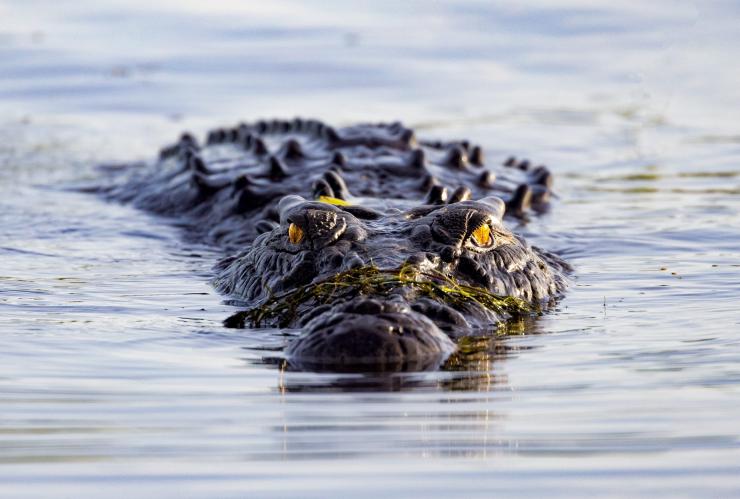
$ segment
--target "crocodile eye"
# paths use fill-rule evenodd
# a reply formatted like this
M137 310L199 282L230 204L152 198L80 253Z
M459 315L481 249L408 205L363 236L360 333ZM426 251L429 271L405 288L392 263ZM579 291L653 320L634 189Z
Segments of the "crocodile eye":
M491 232L491 228L487 223L483 223L483 224L473 231L471 235L471 239L475 245L479 246L484 248L492 246L494 241Z
M297 244L303 239L304 235L304 231L294 223L290 223L288 230L288 237L289 241L293 244Z

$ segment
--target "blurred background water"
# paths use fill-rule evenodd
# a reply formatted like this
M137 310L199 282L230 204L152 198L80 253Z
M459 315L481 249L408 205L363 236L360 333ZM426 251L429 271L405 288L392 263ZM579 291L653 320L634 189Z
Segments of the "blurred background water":
M513 3L468 0L457 2L261 2L0 0L0 497L194 496L227 497L428 496L731 496L740 494L740 154L737 2L531 0ZM335 124L400 119L426 137L467 138L484 145L489 163L513 154L548 164L556 174L559 199L552 212L515 227L535 243L563 253L577 268L573 287L555 311L530 325L524 335L491 340L448 371L376 377L285 372L266 359L288 341L280 331L232 331L220 326L230 310L206 283L217 251L185 242L167 222L126 207L58 189L70 180L95 178L95 163L147 159L185 128L201 134L209 127L272 117L313 116Z

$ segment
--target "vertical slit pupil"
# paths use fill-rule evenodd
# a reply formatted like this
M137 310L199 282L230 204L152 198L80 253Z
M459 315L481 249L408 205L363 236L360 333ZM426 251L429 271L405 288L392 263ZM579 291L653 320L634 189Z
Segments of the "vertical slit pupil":
M490 244L490 228L488 224L484 224L479 227L473 232L473 236L477 244L482 246L486 246Z
M288 230L288 235L289 239L292 244L298 244L302 240L303 236L303 230L295 224L291 223Z

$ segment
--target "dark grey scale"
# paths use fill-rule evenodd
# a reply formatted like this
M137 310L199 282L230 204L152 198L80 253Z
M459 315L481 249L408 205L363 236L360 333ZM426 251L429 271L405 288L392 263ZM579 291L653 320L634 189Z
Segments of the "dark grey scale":
M208 132L207 139L207 144L210 145L221 143L223 140L223 130L219 129L215 129Z
M200 148L196 138L191 134L185 131L180 137L178 144L180 146L187 146L192 147L196 149Z
M250 133L251 129L247 123L241 122L234 128L236 128L238 132L239 138L241 138Z
M229 142L233 143L237 141L239 137L239 132L240 132L238 128L233 128L225 130L225 133L224 142Z
M198 151L190 147L181 148L178 149L177 154L178 161L182 163L187 167L188 164L192 157L198 155Z
M316 198L321 197L319 196L335 197L333 190L326 180L322 178L314 182L312 190L313 192L313 197Z
M280 156L287 160L299 160L305 158L305 154L300 144L297 140L293 139L289 139L283 144L278 152Z
M258 234L262 234L273 230L279 227L279 224L275 222L267 220L259 220L255 225L255 229Z
M345 155L338 151L332 155L331 162L334 165L336 165L344 169L347 165L347 161Z
M278 122L278 127L277 131L284 134L290 132L291 128L291 122L283 120L282 120Z
M437 178L430 174L429 174L424 177L421 184L420 190L424 192L428 192L434 186L439 184Z
M215 139L215 130L210 130L207 132L206 139L206 145L209 145L214 143Z
M425 204L444 204L447 200L448 196L448 192L446 187L439 185L433 185L429 190L425 200Z
M343 211L347 212L359 219L374 220L382 218L383 214L373 209L360 206L343 206ZM362 263L360 260L360 266Z
M214 194L231 183L229 180L219 179L212 179L205 175L197 171L193 171L191 178L191 185L197 188L198 192L202 195L206 196L210 196Z
M275 119L268 121L268 128L267 133L279 133L281 132L281 128L282 122L279 120Z
M226 129L218 129L215 136L216 138L216 143L222 143L226 141L228 139L229 133Z
M533 294L529 279L524 275L517 272L514 276L514 280L518 293L520 297L527 301L532 301Z
M267 175L271 180L275 181L283 179L290 175L286 167L278 158L274 156L270 156L268 163Z
M271 121L270 126L270 132L276 134L282 134L287 133L290 129L290 122L283 120L276 119Z
M466 140L463 140L459 142L459 144L466 152L467 154L470 150L470 142Z
M317 121L314 128L313 133L317 138L322 138L323 140L323 135L324 129L327 127L321 122Z
M532 193L532 205L544 205L550 201L550 191L545 185L534 184L530 186Z
M544 186L549 189L553 187L554 178L552 174L546 166L540 165L531 172L532 179L534 184Z
M320 126L320 124L317 120L311 119L304 121L304 131L309 134L316 134L319 126Z
M447 154L443 160L443 164L457 169L464 169L468 162L467 156L465 152L461 146L454 146L448 150Z
M472 194L471 190L464 186L459 186L451 195L448 201L449 204L455 203L468 200L471 198Z
M502 164L505 166L509 167L513 167L515 166L517 162L516 157L512 156L511 156L507 158L507 160Z
M246 133L248 134L243 135L241 139L241 143L242 147L246 150L250 150L253 146L254 141L255 137L250 133Z
M530 166L530 162L527 160L523 160L517 164L517 168L523 171L525 171L529 170Z
M240 191L246 187L254 184L253 180L247 175L240 175L232 181L232 189L236 192Z
M461 256L461 252L460 248L451 246L446 246L441 249L439 256L445 262L450 263L456 260Z
M259 193L256 186L246 185L237 191L235 197L235 201L231 211L235 214L243 214L254 210L263 206L268 199L261 195Z
M496 176L491 170L487 170L482 172L478 178L478 186L489 189L493 187L495 182Z
M490 280L477 263L472 259L468 257L461 257L458 265L458 269L478 285L485 286L489 285Z
M297 133L304 131L304 127L305 123L301 118L297 117L292 120L291 128L293 132L299 132Z
M532 191L529 185L525 184L521 184L517 188L511 198L506 204L506 212L512 214L520 216L531 206L532 196Z
M254 155L258 156L262 156L269 153L269 151L264 141L259 137L255 137L252 142L252 147L251 151Z
M196 150L190 146L184 145L186 146L178 145L172 145L169 149L167 157L176 157L179 159L188 154L195 154Z
M484 162L484 155L481 146L474 146L470 152L469 157L469 161L472 165L479 166L483 166Z
M329 143L327 144L333 145L339 143L341 139L339 135L336 130L332 127L326 126L323 130L323 138Z
M264 134L268 132L269 126L267 122L263 120L259 120L255 125L255 129L258 134Z
M407 164L409 167L417 169L424 169L426 164L426 155L423 149L418 148L411 151Z
M199 149L188 143L179 143L172 146L168 157L177 157L178 159L182 158L186 154L197 154Z
M409 129L404 129L400 136L400 140L403 145L408 148L412 147L416 147L417 144L417 140L413 130Z
M335 198L346 200L350 197L350 193L344 180L338 173L332 171L328 171L324 173L324 178L331 188L333 192Z
M274 207L269 207L266 211L262 211L266 219L273 221L279 225L280 217L278 210Z
M327 169L327 171L331 171L341 175L342 171L341 167L335 164L330 164Z
M175 144L177 145L168 146L161 149L159 155L159 160L164 160L172 157L178 154L180 150L179 144Z
M194 154L189 157L187 164L187 168L191 171L200 173L204 175L208 175L211 173L206 166L202 158Z

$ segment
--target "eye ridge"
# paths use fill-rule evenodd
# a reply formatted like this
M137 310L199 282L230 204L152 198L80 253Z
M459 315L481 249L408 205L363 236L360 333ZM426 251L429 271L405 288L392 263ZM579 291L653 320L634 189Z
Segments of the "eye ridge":
M297 244L301 242L304 237L304 232L299 226L294 223L290 223L288 230L288 237L289 241L293 244Z

